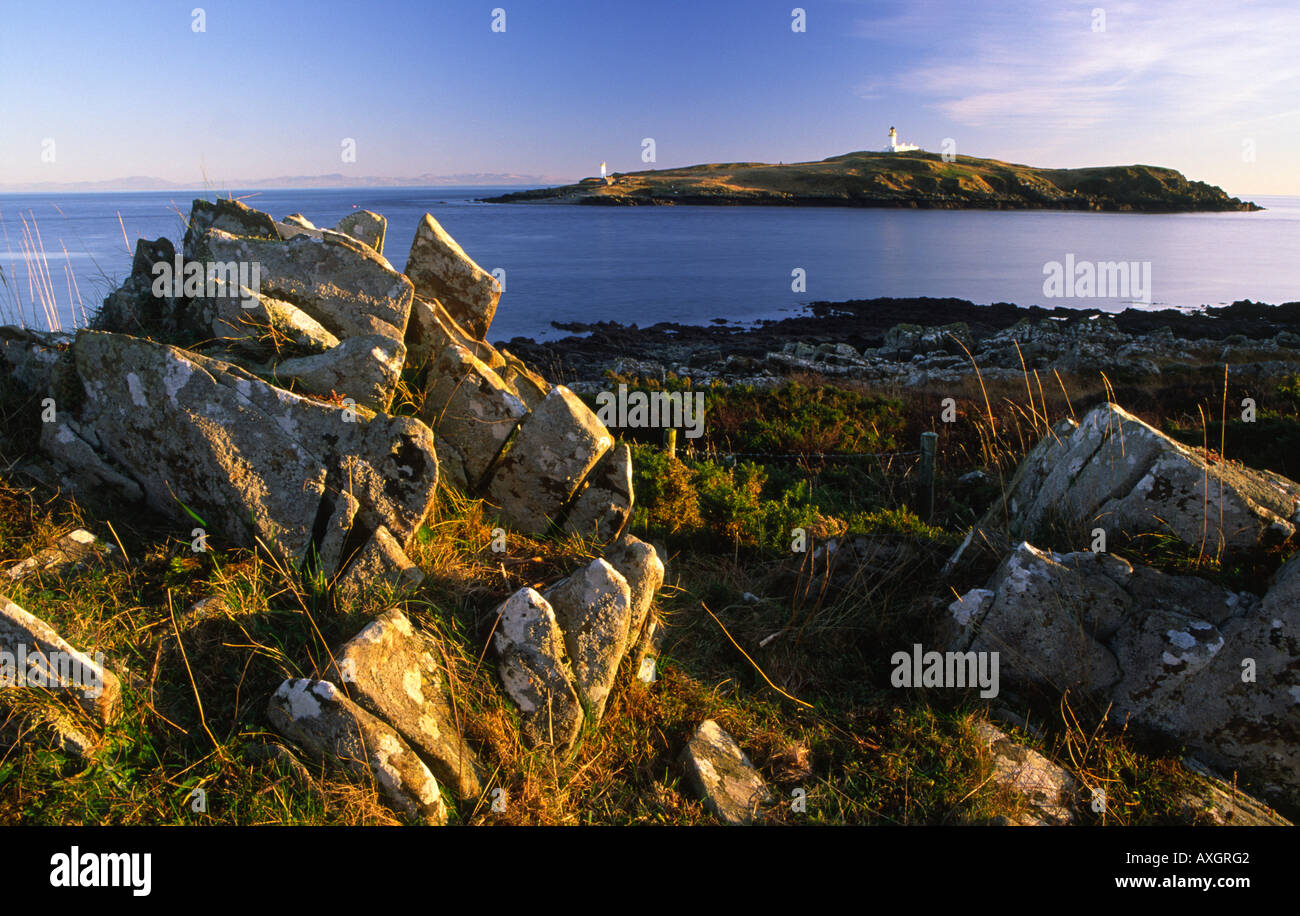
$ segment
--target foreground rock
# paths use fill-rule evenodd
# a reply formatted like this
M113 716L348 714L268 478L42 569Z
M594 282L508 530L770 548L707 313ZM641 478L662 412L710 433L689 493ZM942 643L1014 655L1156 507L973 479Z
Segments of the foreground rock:
M69 698L102 723L110 721L120 709L121 690L118 677L101 664L70 645L49 625L0 594L0 689L26 686L46 690L55 695Z
M444 825L447 814L436 780L423 763L395 730L348 699L331 682L305 679L284 681L268 704L268 716L276 729L299 745L320 763L343 767L363 779L374 779L380 789L398 811L429 824Z
M992 765L991 780L997 786L1012 793L1024 803L1025 809L1006 819L1013 826L1062 826L1076 823L1073 809L1079 790L1077 783L1069 773L1032 749L1015 742L1004 732L987 722L980 722L973 727L977 738L990 755Z
M498 609L499 618L494 643L500 662L499 672L506 691L521 713L521 733L528 746L549 745L562 754L571 749L577 739L584 717L573 675L566 657L564 638L551 605L534 589L526 588L517 592Z
M606 552L605 560L617 570L628 583L632 600L632 613L628 628L629 646L638 645L638 640L643 640L655 598L664 581L665 567L654 547L630 535L626 535ZM639 657L635 663L640 664Z
M1300 692L1300 555L1281 569L1262 601L1248 593L1234 593L1199 578L1168 575L1130 564L1117 557L1087 553L1057 554L1022 543L1004 561L985 588L971 590L949 606L952 651L999 652L1002 683L1008 685L1080 690L1113 707L1112 717L1186 745L1209 763L1226 771L1238 771L1265 796L1295 802L1300 799Z
M301 563L316 554L330 579L353 558L343 552L345 543L391 542L400 553L409 543L431 504L437 477L437 463L431 431L416 419L387 416L311 400L276 388L234 366L171 347L121 335L83 331L72 346L81 403L60 410L58 423L44 424L41 447L54 460L82 457L66 469L70 479L87 489L121 479L126 498L142 496L156 509L192 526L191 512L203 519L208 532L247 548L260 542L289 562Z
M731 736L712 719L703 722L684 750L682 760L687 776L709 810L726 825L749 825L757 819L763 807L772 803L772 796L761 776Z
M1132 535L1147 532L1171 534L1187 545L1203 545L1208 553L1276 544L1293 536L1300 521L1300 485L1279 475L1222 462L1212 462L1109 402L1091 411L1079 421L1063 420L1022 462L1003 499L994 506L982 525L987 528L1005 528L1012 541L1023 539L1064 548L1088 544L1094 527Z
M572 666L577 690L593 725L601 719L621 661L628 648L629 628L632 618L632 596L626 579L604 559L597 559L547 591L545 596L554 610L558 624L563 633L567 654Z
M372 622L336 653L330 676L360 705L395 728L425 761L436 778L463 800L474 800L481 792L477 758L460 736L460 728L451 706L445 678L424 637L417 633L406 615L394 607Z

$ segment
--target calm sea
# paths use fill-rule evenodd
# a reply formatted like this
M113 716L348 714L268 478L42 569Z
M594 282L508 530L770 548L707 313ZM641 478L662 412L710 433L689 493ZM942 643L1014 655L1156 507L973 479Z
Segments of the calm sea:
M1050 262L1119 260L1151 263L1151 307L1196 307L1248 299L1276 303L1300 300L1300 197L1259 197L1265 212L1175 215L717 207L618 208L481 204L473 199L502 191L492 188L237 190L234 195L278 218L297 211L326 228L356 207L374 210L388 217L387 258L401 270L419 217L430 211L482 267L505 270L506 288L490 338L558 336L550 322L614 321L645 326L662 321L703 324L718 318L741 322L796 314L805 302L889 296L953 296L977 301L1123 309L1125 298L1046 298L1043 267ZM63 327L77 326L130 271L127 239L183 236L181 216L200 192L0 194L0 266L6 285L0 288L0 321L45 326L31 260L24 257L23 217L46 253L42 265ZM792 290L796 268L803 271L805 290Z

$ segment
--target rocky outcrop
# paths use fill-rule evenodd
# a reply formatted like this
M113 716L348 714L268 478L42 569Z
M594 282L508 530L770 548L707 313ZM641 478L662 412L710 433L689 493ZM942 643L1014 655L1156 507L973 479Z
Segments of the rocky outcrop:
M268 717L276 729L306 750L318 763L344 768L365 781L373 780L398 811L432 825L446 823L447 812L436 781L425 765L393 728L353 703L332 682L304 679L284 681L269 701Z
M1113 707L1113 715L1139 729L1181 742L1214 766L1239 772L1266 796L1296 802L1300 796L1300 680L1295 676L1300 660L1300 555L1281 569L1262 601L1249 593L1235 593L1196 577L1167 575L1108 555L1087 553L1057 554L1022 543L1008 555L986 587L969 591L949 606L950 648L955 651L999 652L1002 684L1084 692Z
M1006 530L1011 540L1026 540L1062 548L1087 545L1093 528L1130 534L1149 532L1172 535L1186 544L1203 546L1208 553L1278 544L1293 536L1300 521L1300 485L1281 476L1223 461L1211 462L1198 452L1171 439L1112 403L1094 409L1077 422L1065 419L1023 460L1004 497L993 506L981 527Z
M346 566L345 539L361 543L383 528L400 549L406 547L427 512L437 479L437 461L431 432L419 421L314 401L279 389L234 366L144 339L87 331L79 334L72 349L80 385L80 404L60 411L58 423L44 424L42 442L48 455L67 458L69 445L80 443L109 473L130 482L154 508L181 521L197 515L213 533L240 547L262 542L290 563L304 563L314 550L329 577ZM69 475L93 487L106 476L93 465L69 467ZM352 533L349 538L324 538L331 529Z
M601 543L608 543L618 538L630 520L634 501L631 452L628 444L619 444L604 455L574 497L566 515L565 529Z
M681 759L687 776L709 810L725 824L734 826L751 824L758 819L763 808L772 803L773 798L763 779L732 737L711 718L703 722L683 751Z

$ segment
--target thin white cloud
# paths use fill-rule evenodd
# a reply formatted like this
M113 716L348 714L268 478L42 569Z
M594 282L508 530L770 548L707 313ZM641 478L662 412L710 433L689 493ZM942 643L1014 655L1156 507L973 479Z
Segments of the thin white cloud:
M890 91L920 92L933 108L963 127L1005 127L1023 124L1050 131L1087 130L1108 124L1143 123L1187 126L1203 122L1250 122L1293 110L1300 93L1300 8L1291 0L1279 5L1259 2L1217 3L1206 0L1163 0L1139 5L1093 1L1105 11L1105 31L1094 31L1092 9L1085 3L1069 11L1044 12L1036 4L1024 3L989 11L962 5L923 3L905 12L863 22L858 34L922 51L914 65L864 84L859 94L874 98Z

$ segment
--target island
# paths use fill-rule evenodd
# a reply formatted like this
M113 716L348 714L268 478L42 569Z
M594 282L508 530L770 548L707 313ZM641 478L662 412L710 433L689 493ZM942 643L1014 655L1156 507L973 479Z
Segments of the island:
M858 151L810 163L720 163L588 177L572 185L514 192L482 199L493 204L546 202L600 205L757 205L977 209L1049 209L1118 212L1256 211L1264 208L1228 195L1221 188L1187 178L1177 170L1147 165L1049 169L965 156L949 156L921 150L900 149L878 152Z

